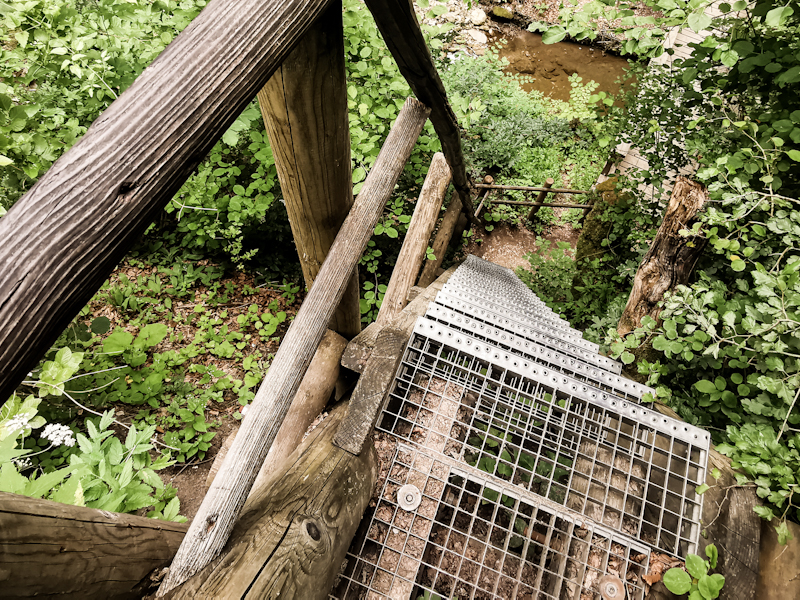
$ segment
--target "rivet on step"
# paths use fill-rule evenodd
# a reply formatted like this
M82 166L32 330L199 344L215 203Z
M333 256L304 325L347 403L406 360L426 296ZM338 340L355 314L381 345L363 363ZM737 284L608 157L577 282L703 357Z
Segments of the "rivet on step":
M397 493L397 500L398 504L403 510L410 511L416 510L419 506L421 502L421 492L417 487L411 484L406 484L399 489Z

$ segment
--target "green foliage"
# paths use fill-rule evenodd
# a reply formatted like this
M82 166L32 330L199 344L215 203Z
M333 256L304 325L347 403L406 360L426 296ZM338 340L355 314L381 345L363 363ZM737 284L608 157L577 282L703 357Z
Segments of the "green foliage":
M518 276L541 300L558 311L563 311L564 307L572 301L571 286L575 271L575 261L571 253L572 249L568 242L558 242L554 248L549 240L538 238L535 243L535 251L525 255L526 260L530 263L530 269L520 267L515 271Z
M689 600L712 600L718 597L725 582L724 576L717 574L709 574L709 571L717 567L718 551L712 543L706 547L707 561L692 553L687 556L685 564L686 570L678 568L671 568L663 575L663 581L668 590L677 595L689 594Z

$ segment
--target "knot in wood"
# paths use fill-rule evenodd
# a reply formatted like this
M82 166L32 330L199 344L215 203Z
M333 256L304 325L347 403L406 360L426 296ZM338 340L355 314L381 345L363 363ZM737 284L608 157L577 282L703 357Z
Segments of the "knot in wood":
M315 541L319 541L321 538L321 533L317 525L312 521L308 521L306 524L306 529L310 537Z

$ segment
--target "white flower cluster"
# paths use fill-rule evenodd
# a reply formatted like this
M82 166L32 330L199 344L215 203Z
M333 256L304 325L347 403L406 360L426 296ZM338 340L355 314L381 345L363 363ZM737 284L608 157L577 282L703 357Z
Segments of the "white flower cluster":
M62 444L70 447L74 446L75 442L72 430L68 427L64 425L51 423L46 426L42 434L43 438L48 440L55 446L61 446Z
M11 432L24 430L27 426L30 420L30 416L27 414L19 414L12 418L7 421L4 426L7 431Z

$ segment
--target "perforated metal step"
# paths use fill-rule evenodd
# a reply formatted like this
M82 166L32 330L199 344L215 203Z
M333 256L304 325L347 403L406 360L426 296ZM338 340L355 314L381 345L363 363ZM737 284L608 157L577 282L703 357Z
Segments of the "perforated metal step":
M682 557L697 551L703 498L695 490L705 480L710 440L708 433L636 404L648 388L618 376L620 364L599 355L595 346L548 317L511 271L472 258L456 271L456 285L444 288L415 327L376 426L398 445L375 507L364 517L333 591L332 598L412 598L599 600L605 596L642 600L652 551ZM495 302L503 292L518 298L512 308ZM473 280L470 290L458 287ZM536 308L522 314L522 306Z

